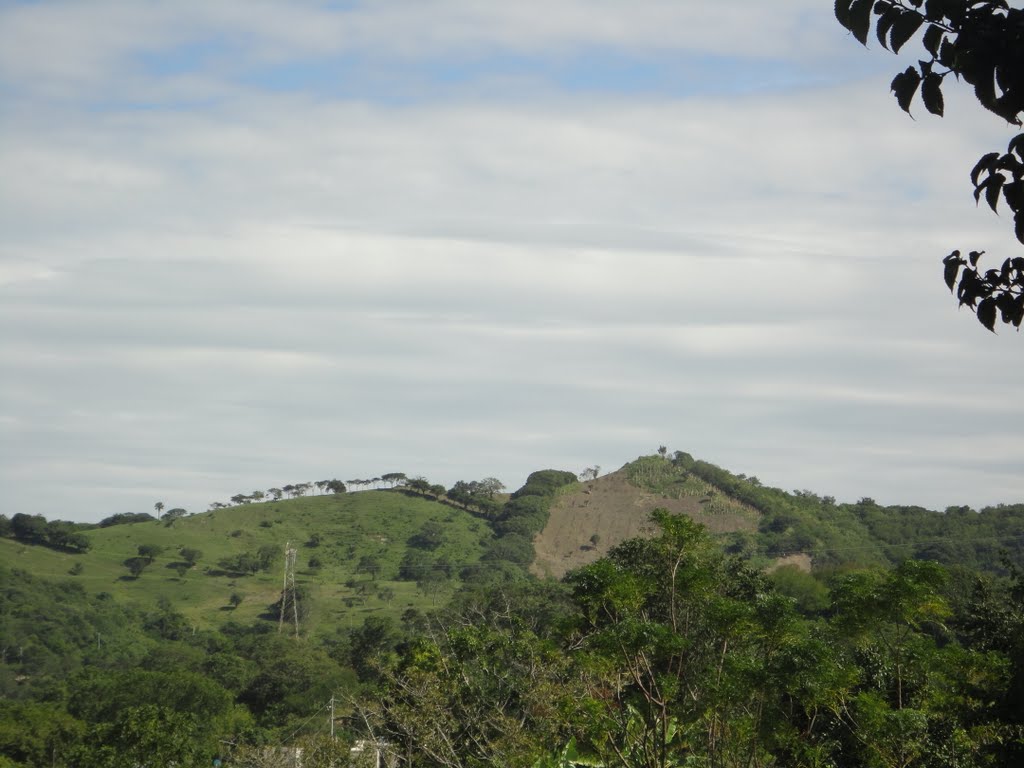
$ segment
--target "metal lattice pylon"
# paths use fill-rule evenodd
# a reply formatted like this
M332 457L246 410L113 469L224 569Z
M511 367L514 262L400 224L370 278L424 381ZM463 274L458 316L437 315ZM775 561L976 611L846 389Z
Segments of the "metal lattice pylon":
M297 556L297 550L291 546L289 541L285 544L285 558L283 584L279 613L279 634L283 631L284 620L290 608L293 617L295 638L299 636L299 625L298 600L295 579L295 567Z

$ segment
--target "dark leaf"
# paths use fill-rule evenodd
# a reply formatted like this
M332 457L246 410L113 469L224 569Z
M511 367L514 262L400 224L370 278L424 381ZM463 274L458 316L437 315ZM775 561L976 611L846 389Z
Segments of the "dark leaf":
M985 191L986 200L991 209L996 212L1001 188L1006 179L1001 173L994 173L989 176L987 185Z
M890 6L880 17L876 23L876 36L879 42L883 47L888 48L888 34L895 20L900 16L902 12L898 7Z
M976 164L972 170L970 176L972 184L978 186L978 177L982 170L991 169L999 158L999 152L992 152L983 156Z
M961 279L958 289L961 304L967 303L972 309L975 308L979 300L991 296L991 287L987 285L979 275L977 271L972 269L964 269L961 274Z
M1018 211L1015 216L1015 234L1018 240L1022 243L1024 243L1024 211Z
M968 305L974 307L978 299L982 294L984 288L976 272L972 270L964 270L961 276L957 289L957 294L960 305Z
M847 26L856 39L864 46L867 42L867 37L870 30L871 12L875 0L854 0L849 9L848 22Z
M924 78L921 89L921 94L923 102L927 110L931 113L939 116L943 116L944 110L944 101L941 89L942 80L942 76L934 73L928 73Z
M923 39L923 44L925 48L933 57L937 57L939 52L939 47L943 38L943 29L935 24L930 24L924 34Z
M930 21L936 22L941 21L944 16L943 8L944 6L944 0L926 0L925 5L925 16Z
M971 251L969 254L969 262L972 268L977 266L977 263L980 258L985 252L983 251Z
M903 46L918 30L921 26L924 20L923 16L919 13L914 11L905 11L897 18L893 24L890 36L890 45L892 51L898 53Z
M1008 145L1008 152L1015 153L1024 160L1024 133L1020 133L1011 140Z
M1024 169L1024 165L1012 154L1008 153L1001 156L995 166L1001 170L1005 170L1013 174L1016 178L1020 178Z
M939 63L949 68L953 68L957 54L957 48L955 44L951 42L948 38L944 38L940 47L938 59Z
M1014 309L1011 316L1011 323L1019 330L1021 324L1024 319L1024 294L1015 298L1014 303Z
M848 29L850 28L849 21L850 7L852 0L835 0L835 15L837 19L844 27Z
M921 81L920 73L912 66L907 68L904 72L898 74L892 82L891 88L894 93L901 108L909 114L909 107Z
M967 77L966 71L964 74L968 82L973 82L974 86L975 96L984 107L999 114L996 100L994 74L991 66L983 66L979 71L972 73L972 77Z
M1010 323L1014 312L1014 299L1013 295L1007 292L1003 292L995 299L997 308L998 308L1001 322L1006 323Z
M1020 181L1015 181L1004 185L1002 191L1004 199L1010 208L1015 212L1020 211L1024 206L1024 182Z
M953 291L960 268L961 264L956 261L946 261L944 268L944 279L951 292Z
M977 307L977 316L979 321L989 330L994 332L994 327L996 319L996 312L997 308L995 300L990 297L983 300Z

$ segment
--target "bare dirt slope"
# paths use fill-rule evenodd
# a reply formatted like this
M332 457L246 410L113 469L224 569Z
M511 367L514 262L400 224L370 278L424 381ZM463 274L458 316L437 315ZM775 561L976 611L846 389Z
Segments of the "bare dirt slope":
M733 510L708 513L707 499L696 496L668 497L643 490L629 482L625 471L621 470L581 484L576 491L559 495L552 506L548 523L534 541L536 557L531 569L535 575L559 578L568 571L594 561L607 553L610 548L627 539L654 534L649 519L650 512L660 507L677 514L684 514L703 524L713 533L721 533L756 529L757 513L736 503ZM590 541L595 533L600 537L595 547Z

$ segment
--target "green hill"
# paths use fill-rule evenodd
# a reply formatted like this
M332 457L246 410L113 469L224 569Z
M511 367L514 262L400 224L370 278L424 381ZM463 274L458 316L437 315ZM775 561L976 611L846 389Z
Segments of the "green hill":
M733 473L679 451L672 456L645 456L622 468L639 491L658 494L667 499L691 495L698 487L705 517L721 515L741 507L755 513L756 530L743 531L740 526L723 536L728 550L762 565L793 555L806 555L816 570L877 565L894 565L906 560L928 560L996 573L1006 573L1006 562L1024 567L1024 504L1002 504L976 511L966 507L949 507L943 513L916 506L881 506L867 496L854 503L839 503L833 498L805 490L788 491L763 485L757 478Z
M531 569L535 574L557 577L606 555L614 546L630 538L652 532L648 517L655 507L692 518L716 536L729 553L739 555L761 569L784 564L824 571L861 566L894 565L907 560L927 560L1005 575L1007 562L1024 567L1024 504L998 506L975 511L965 507L950 507L942 513L915 506L881 506L868 497L849 504L806 490L789 491L763 485L757 478L734 473L681 452L666 453L642 456L617 470L561 490L535 543L537 555Z
M651 509L660 506L695 519L719 536L725 548L762 568L781 561L809 564L817 571L861 565L889 565L913 558L1001 573L1006 561L1024 566L1024 504L975 511L958 507L940 513L917 507L883 507L866 498L847 505L809 491L785 492L680 452L666 453L630 461L620 471L578 483L570 472L540 470L509 498L497 493L491 481L460 482L448 491L411 480L406 488L322 495L241 505L166 521L152 520L97 527L67 525L63 548L38 546L0 537L0 556L9 566L43 578L73 578L90 594L109 593L123 603L147 608L166 600L198 629L276 618L271 607L280 599L286 543L297 549L296 581L303 610L302 633L325 636L342 627L361 626L368 616L400 617L409 607L424 610L443 604L464 579L474 581L534 562L534 573L557 575L596 559L617 543L641 532Z
M86 553L72 553L0 538L0 558L11 567L48 578L73 578L91 594L108 592L120 602L148 607L167 599L199 629L219 626L229 621L248 623L268 615L268 607L279 599L282 590L285 546L288 542L297 550L296 581L304 607L303 633L327 634L337 627L361 623L370 614L397 617L410 607L426 609L443 601L458 585L460 575L476 574L484 548L494 539L489 524L464 510L397 491L367 491L317 496L237 506L173 520L138 522L82 531L91 546ZM159 552L136 578L125 563L139 557L139 547L155 547ZM416 546L410 543L425 528L434 535ZM191 566L183 555L190 550L199 553Z

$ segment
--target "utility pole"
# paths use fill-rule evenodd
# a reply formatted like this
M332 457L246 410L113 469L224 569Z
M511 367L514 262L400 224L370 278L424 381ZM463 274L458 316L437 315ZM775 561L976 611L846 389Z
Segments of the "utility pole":
M330 732L331 740L334 741L335 739L335 698L332 693L330 701Z

